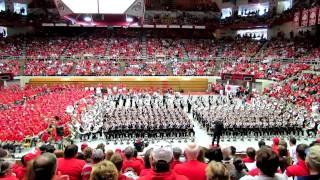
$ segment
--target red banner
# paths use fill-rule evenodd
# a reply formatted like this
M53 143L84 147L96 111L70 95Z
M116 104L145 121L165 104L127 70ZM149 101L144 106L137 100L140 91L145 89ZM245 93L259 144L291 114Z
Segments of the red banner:
M297 28L298 27L300 26L300 10L298 13L297 11L294 15L294 24Z
M309 14L309 10L304 10L302 11L301 26L303 27L308 26Z
M315 7L309 10L309 25L311 26L316 24L317 19L318 7Z

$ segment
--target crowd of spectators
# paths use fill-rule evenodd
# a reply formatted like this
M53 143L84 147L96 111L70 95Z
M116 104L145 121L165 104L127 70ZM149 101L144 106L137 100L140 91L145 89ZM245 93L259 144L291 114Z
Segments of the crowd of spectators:
M0 104L2 105L6 105L14 103L18 101L22 101L26 99L24 98L29 98L34 97L34 96L43 92L45 88L43 87L35 87L27 86L21 89L18 85L12 85L10 86L5 88L1 88L0 100Z
M174 62L173 65L173 75L177 75L180 76L184 75L189 76L209 76L214 74L215 62L212 60L204 61L200 61L192 61L178 62Z
M163 61L159 60L155 61L134 60L128 60L130 61L126 61L126 65L124 71L124 75L128 75L149 76L166 75L170 75L169 68L167 68L167 65L168 61Z
M120 75L120 64L118 61L112 60L83 60L79 61L76 61L75 70L74 75L83 76L87 76L96 75L100 76L111 75L113 76Z
M23 55L23 47L20 45L22 45L24 41L22 37L13 37L9 38L0 38L0 56L19 56Z
M69 75L88 76L96 75L100 76L113 75L113 76L124 75L152 76L161 75L171 75L171 71L175 75L195 75L199 76L208 75L216 75L220 72L223 73L253 75L257 79L269 79L277 81L282 81L304 70L312 70L311 66L307 64L291 63L269 62L248 62L245 58L238 61L230 61L230 60L221 62L213 59L205 60L211 57L199 53L196 57L195 53L192 57L196 59L203 59L201 60L188 60L188 61L173 59L161 59L161 56L154 57L155 60L104 60L94 59L72 60L26 60L24 68L24 75L31 76L65 76ZM0 60L1 73L13 73L15 76L19 74L19 60ZM219 64L217 67L214 65Z
M65 126L65 130L69 128L65 125L70 121L70 116L66 112L67 106L74 104L81 99L89 97L92 93L91 91L86 91L85 88L80 88L76 86L54 86L52 87L28 88L21 90L4 90L6 96L4 103L18 100L17 98L21 98L20 100L24 101L23 103L13 104L11 106L0 111L0 142L22 142L25 137L37 135L47 129L49 125L52 121L59 126ZM56 115L59 119L52 120ZM31 96L33 98L27 98Z
M0 74L5 73L11 73L15 75L16 77L19 73L19 61L17 60L0 60Z
M288 142L284 139L274 138L273 144L267 145L264 141L260 141L258 150L248 146L245 156L238 154L236 147L232 146L220 147L213 146L208 148L199 146L195 143L190 143L186 144L185 148L175 147L165 142L156 144L151 147L146 147L144 153L139 155L137 149L131 146L121 149L110 149L102 143L93 148L84 142L79 149L75 144L67 145L63 150L59 150L50 144L43 144L33 152L25 154L21 159L22 165L17 164L10 161L10 154L1 148L1 169L0 178L7 179L18 180L27 178L31 180L50 179L62 180L66 179L75 180L97 180L101 179L116 180L131 180L135 179L142 180L160 179L171 180L211 180L215 179L222 180L239 180L270 179L285 180L289 178L294 178L300 180L314 180L320 178L320 171L319 167L320 159L320 141L316 140L310 144L298 144L295 138L291 137Z
M277 81L281 81L286 79L299 73L310 68L310 65L304 64L300 64L288 63L290 64L272 63L268 64L262 63L250 63L234 62L232 63L224 63L223 68L221 68L221 73L240 74L250 75L254 75L255 80L256 79L269 79Z
M138 59L142 58L143 54L142 53L142 44L140 39L132 38L120 38L116 39L110 39L111 46L110 50L109 55L111 58L125 58L134 59L138 58Z
M183 50L182 52L183 47L182 43L179 42L181 41L177 41L172 39L148 39L147 44L147 56L151 58L156 57L160 57L179 58L183 58Z
M293 103L297 105L306 107L310 112L313 104L313 103L318 102L320 101L320 95L319 97L320 91L319 92L320 86L319 87L320 76L315 75L311 74L302 74L302 73L298 75L294 77L296 78L286 80L279 84L274 84L269 88L267 88L263 91L267 94L272 97L281 98Z
M279 33L278 37L274 37L269 40L264 48L263 48L259 51L255 57L259 59L270 58L280 58L278 59L285 58L298 58L306 55L307 52L311 52L314 41L312 41L310 35L309 37L304 35L290 38L290 39L282 37L281 33L280 35Z
M160 25L197 25L201 26L208 25L213 25L217 26L219 21L219 18L218 13L209 12L205 14L194 14L186 12L174 12L176 13L171 12L163 13L165 12L161 12L154 14L150 14L146 13L146 15L145 24Z
M73 68L74 62L71 60L66 61L54 60L27 60L25 64L24 71L24 75L31 76L52 76L56 75L60 76L65 75L70 75L71 72Z

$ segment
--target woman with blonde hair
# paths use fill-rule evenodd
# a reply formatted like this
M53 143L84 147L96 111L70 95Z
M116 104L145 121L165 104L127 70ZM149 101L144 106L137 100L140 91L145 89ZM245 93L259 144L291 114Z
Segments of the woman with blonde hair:
M105 160L103 161L102 161L97 164L93 165L91 174L90 179L91 180L118 180L118 171L115 165L110 161Z
M225 165L222 163L221 162L211 161L208 165L206 169L206 172L207 180L229 180L229 172Z

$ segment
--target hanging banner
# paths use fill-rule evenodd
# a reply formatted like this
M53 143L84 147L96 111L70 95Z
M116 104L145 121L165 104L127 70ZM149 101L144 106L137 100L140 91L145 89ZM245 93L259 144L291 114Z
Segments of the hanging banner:
M315 7L309 10L309 25L311 26L316 24L317 19L318 7Z
M300 16L301 12L299 11L300 12L296 12L294 15L294 25L297 27L301 26L300 25Z
M302 11L301 26L304 27L308 26L309 14L309 10L304 10Z

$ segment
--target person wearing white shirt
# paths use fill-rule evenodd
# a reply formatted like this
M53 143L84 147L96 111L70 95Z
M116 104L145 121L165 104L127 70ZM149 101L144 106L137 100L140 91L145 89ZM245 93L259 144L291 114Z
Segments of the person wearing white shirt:
M276 153L271 150L273 149L266 147L264 147L257 151L256 158L256 164L260 171L260 174L257 176L252 176L248 175L241 178L240 180L286 180L289 178L288 177L282 174L276 173L279 167L279 158Z
M290 145L289 150L290 156L292 159L294 165L297 161L296 150L296 139L294 137L290 137L289 142Z

